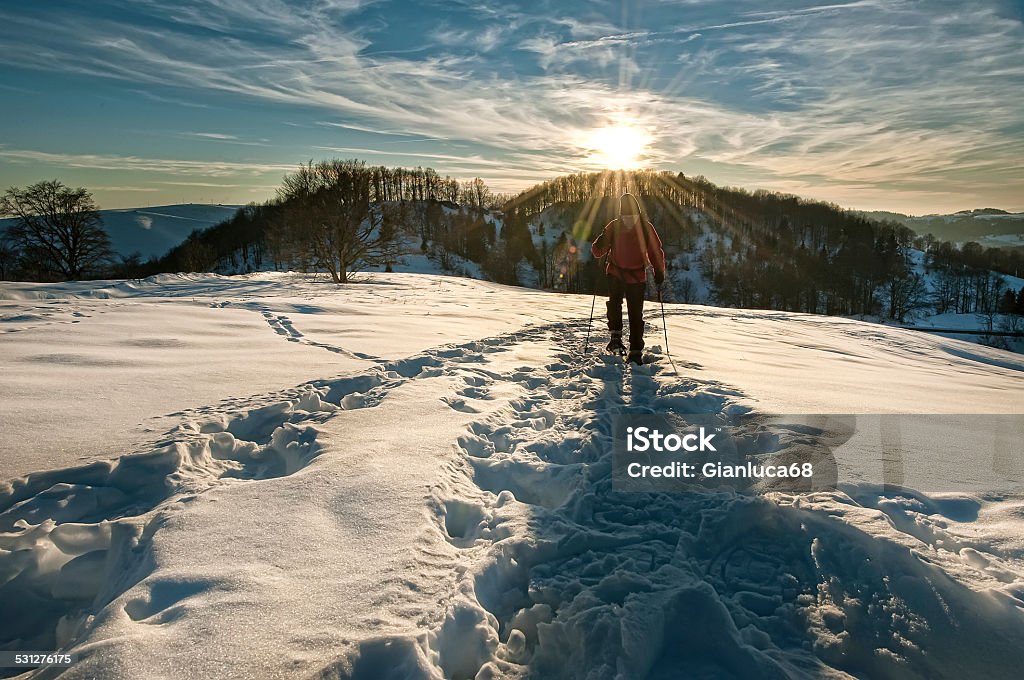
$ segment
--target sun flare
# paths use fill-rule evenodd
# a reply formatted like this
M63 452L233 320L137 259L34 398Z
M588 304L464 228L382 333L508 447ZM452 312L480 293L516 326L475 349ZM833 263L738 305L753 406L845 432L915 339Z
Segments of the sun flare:
M641 165L641 161L646 152L650 139L648 135L640 129L627 124L617 124L595 129L586 136L583 146L592 153L587 160L596 165L610 169L636 169Z

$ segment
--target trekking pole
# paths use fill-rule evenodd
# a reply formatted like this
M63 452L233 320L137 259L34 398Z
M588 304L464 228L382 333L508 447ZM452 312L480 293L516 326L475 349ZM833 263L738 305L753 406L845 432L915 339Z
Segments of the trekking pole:
M588 322L588 326L584 350L584 354L588 354L589 344L589 339L591 331L593 319L594 311L596 303L596 284L592 298L592 304L590 313L590 317Z
M609 256L607 254L603 257L598 259L595 268L592 284L593 289L592 302L584 350L584 354L587 354L589 349L589 339L591 332L596 301L598 276L600 269L601 262Z
M675 375L678 376L678 370L670 354L667 331L667 324L661 287L659 285L658 290L658 297L662 313L664 337L665 341L665 350L673 369Z

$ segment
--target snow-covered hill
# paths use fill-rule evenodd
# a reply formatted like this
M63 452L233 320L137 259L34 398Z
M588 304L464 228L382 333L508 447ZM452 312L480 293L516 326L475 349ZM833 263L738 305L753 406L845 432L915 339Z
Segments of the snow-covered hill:
M1019 329L1019 318L1013 319L1007 314L986 315L977 313L936 312L933 301L939 286L940 273L926 265L927 258L922 250L910 248L908 252L908 269L922 280L922 301L897 322L882 316L860 317L860 319L911 327L945 330L962 340L992 344L1015 351L1024 349L1020 337L987 335L985 331L1006 331ZM683 242L667 240L664 246L668 261L667 281L662 293L668 301L708 305L719 304L714 287L706 273L701 259L717 250L729 252L734 237L704 211L690 207L681 212L695 228L696 236ZM519 263L518 278L521 285L565 292L567 286L558 277L559 243L569 243L585 262L590 259L590 240L604 227L604 223L594 223L593 231L576 229L581 215L578 210L557 205L549 207L529 220L528 229L541 266L541 271L525 260ZM408 238L399 250L401 254L393 265L393 271L410 273L453 274L475 278L487 278L480 264L448 253L446 267L441 265L438 256L423 254L420 238ZM1024 278L999 274L999 278L1014 294L1024 288ZM501 214L489 213L486 217L500 235L503 224ZM884 289L877 291L881 309L887 304ZM237 273L237 266L227 266L219 273ZM446 214L453 214L455 210L446 209Z
M206 228L231 218L240 206L226 205L181 204L173 205L123 209L100 210L104 227L110 236L113 249L119 254L127 256L137 252L141 254L143 260L165 254L168 250L182 242L193 230ZM0 220L0 232L11 222L12 218Z
M992 208L959 211L955 213L914 216L881 211L863 213L870 218L893 221L906 225L921 236L930 233L941 239L959 243L975 241L986 247L1011 247L1024 245L1024 213L1014 213Z
M597 319L586 352L591 299L431 275L374 273L344 288L294 273L243 276L167 275L145 280L58 284L0 284L1 399L0 532L0 649L71 650L79 659L61 678L217 677L345 678L1016 677L1024 656L1024 464L1020 415L988 419L977 414L1021 414L1024 407L1024 362L1014 354L954 340L839 318L670 304L665 308L675 372L652 308L646 366L629 368L594 351L606 338ZM837 489L810 491L698 488L676 493L625 492L611 485L611 444L617 415L647 413L750 419L756 427L743 452L764 462L804 449L834 458ZM878 414L946 414L932 419L879 419ZM953 437L915 430L922 422Z

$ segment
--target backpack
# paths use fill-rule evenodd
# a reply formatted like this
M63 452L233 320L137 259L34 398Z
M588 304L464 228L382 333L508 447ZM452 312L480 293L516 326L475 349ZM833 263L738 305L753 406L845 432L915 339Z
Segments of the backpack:
M648 223L643 214L641 213L638 225L642 233L642 242L638 237L638 241L642 247L644 263L643 267L624 267L615 262L614 253L614 247L617 239L613 235L610 241L608 256L608 262L615 269L626 272L645 271L651 266L650 255L649 257L650 246L648 232ZM620 218L615 218L615 223L622 224Z

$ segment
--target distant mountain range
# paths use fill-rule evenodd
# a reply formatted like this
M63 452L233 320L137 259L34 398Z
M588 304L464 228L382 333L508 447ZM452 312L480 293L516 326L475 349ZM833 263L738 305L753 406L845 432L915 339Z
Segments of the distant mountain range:
M1024 213L1013 213L994 208L982 208L941 215L910 216L898 213L882 211L862 212L863 215L871 219L894 221L905 225L922 235L930 233L942 240L958 242L976 241L987 247L1024 247Z
M179 244L195 229L203 229L231 218L241 206L232 205L179 204L163 206L104 210L100 211L104 226L110 236L113 248L119 254L126 256L136 252L140 253L143 260L156 256L160 256ZM0 232L13 220L0 220Z

